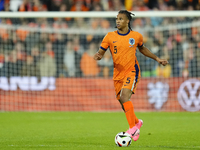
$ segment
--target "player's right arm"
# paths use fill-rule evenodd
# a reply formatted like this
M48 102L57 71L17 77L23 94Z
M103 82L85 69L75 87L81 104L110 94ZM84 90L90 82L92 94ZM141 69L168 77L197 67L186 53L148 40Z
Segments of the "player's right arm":
M110 45L108 33L104 38L102 42L98 52L94 55L94 59L97 60L101 60L105 53L107 49Z
M99 49L99 51L94 55L94 59L97 60L101 60L104 55L106 51L105 50Z

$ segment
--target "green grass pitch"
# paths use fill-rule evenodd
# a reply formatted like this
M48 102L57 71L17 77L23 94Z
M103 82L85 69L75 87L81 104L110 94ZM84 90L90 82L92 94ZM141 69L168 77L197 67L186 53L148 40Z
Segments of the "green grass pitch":
M42 149L49 150L115 150L124 149L123 147L117 147L114 142L115 135L119 132L124 131L128 128L128 124L126 120L124 112L49 112L2 112L0 115L0 150L6 150L10 149L15 150L44 150ZM193 113L185 112L174 113L160 112L150 112L140 113L138 112L135 114L145 122L141 129L139 140L136 142L132 141L132 143L129 147L125 147L125 149L142 150L200 150L200 112Z

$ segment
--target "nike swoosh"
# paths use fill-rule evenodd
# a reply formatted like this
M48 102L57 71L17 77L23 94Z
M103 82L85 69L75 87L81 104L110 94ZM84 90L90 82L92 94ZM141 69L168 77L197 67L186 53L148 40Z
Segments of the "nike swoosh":
M131 135L134 136L137 131L137 128L136 131Z
M118 41L113 41L113 43L116 43Z

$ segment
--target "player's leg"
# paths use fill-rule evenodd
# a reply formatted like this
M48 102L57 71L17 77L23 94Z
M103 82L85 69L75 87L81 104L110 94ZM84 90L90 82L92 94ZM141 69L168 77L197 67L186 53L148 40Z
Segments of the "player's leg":
M135 115L133 105L131 101L129 100L132 94L131 87L127 88L122 88L124 84L124 80L117 80L119 81L114 81L114 85L117 99L118 99L121 105L123 110L125 111L123 112L127 112L127 115L126 115L129 119L126 120L129 122L129 123L130 128L131 127L136 125L134 124L139 122L134 121L137 119L138 120L136 116ZM130 109L132 111L126 111ZM132 117L130 118L130 116L134 116Z
M130 89L122 88L121 92L120 93L120 97L119 102L121 103L122 107L123 108L126 115L127 120L129 124L130 129L131 128L135 126L135 120L136 116L134 112L134 108L132 102L130 100L131 94L132 96L132 91Z
M132 96L132 92L131 90L126 88L122 88L121 92L120 93L120 98L119 100L122 105L122 106L124 109L125 114L129 125L129 130L126 132L130 134L134 141L137 141L139 137L140 130L137 127L135 123L135 120L136 116L134 112L134 108L132 102L130 100L131 94Z
M128 100L130 100L131 97L131 95L135 93L137 86L138 82L139 84L140 75L138 70L136 68L136 71L132 71L127 74L126 78L124 78L124 80L121 92L120 100L120 102L122 98L123 100L123 92L125 95L129 95ZM132 102L130 101L129 104L129 106L133 107L131 108L133 111L133 116L132 118L134 119L136 128L140 129L141 125L142 127L143 122L137 118L134 112L134 108ZM133 136L133 140L135 140L136 141L139 137L139 133L137 136ZM122 101L124 108L126 103L127 104L129 103L127 102L125 103ZM127 132L130 130L130 132L133 131L131 127L130 127L128 131ZM128 91L128 93L124 92L122 91ZM126 99L127 101L127 98L125 98Z
M138 128L139 130L143 124L143 122L140 118L139 120L135 115L135 123ZM139 80L139 78L136 83L135 81L135 84L132 90L133 95L134 94L138 84Z
M131 91L132 87L133 81L130 81L130 86L126 85L126 88L122 88L127 81L121 80L116 80L118 81L114 81L114 85L117 99L118 99L126 115L127 120L129 124L129 128L130 127L128 131L127 132L132 135L132 134L137 133L134 135L138 135L136 137L132 136L133 138L133 140L137 140L139 137L139 131L135 124L137 122L135 121L137 117L135 116L134 109L132 102L131 103L130 98L132 94L132 89ZM134 78L133 76L132 78ZM129 77L128 79L130 79ZM136 131L138 132L135 132Z
M141 119L138 119L136 116L134 112L134 117L135 117L135 124L137 128L140 129L143 124L143 121ZM118 99L121 105L122 109L125 111L124 107L121 101L120 101L120 96L119 97ZM133 109L134 109L134 106ZM120 94L119 94L120 95Z

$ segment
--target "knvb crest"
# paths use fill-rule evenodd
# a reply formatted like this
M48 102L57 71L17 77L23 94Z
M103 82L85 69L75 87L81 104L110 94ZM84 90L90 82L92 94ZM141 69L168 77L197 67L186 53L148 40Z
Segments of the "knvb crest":
M131 38L129 40L129 44L132 45L128 47L133 47L133 46L135 43L135 39Z

